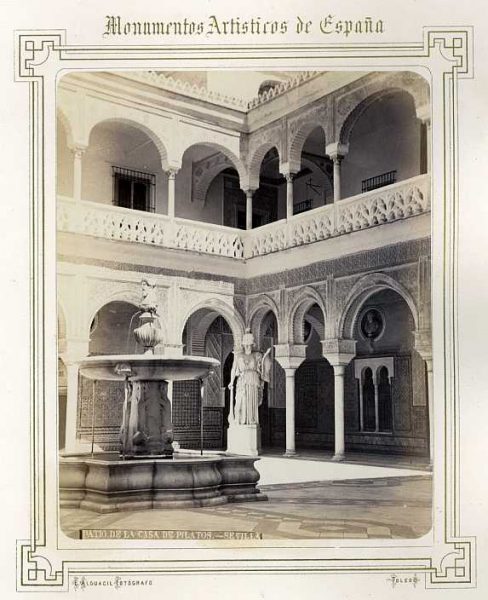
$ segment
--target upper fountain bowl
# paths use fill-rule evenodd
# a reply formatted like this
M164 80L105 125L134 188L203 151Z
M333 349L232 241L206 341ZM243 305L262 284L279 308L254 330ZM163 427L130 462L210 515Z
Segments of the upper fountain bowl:
M177 381L197 379L206 377L211 371L219 366L219 361L212 358L197 356L166 357L162 355L144 354L136 355L132 354L126 355L115 355L91 356L79 361L79 368L81 375L93 380L120 381L127 379L134 381L142 380L147 381Z

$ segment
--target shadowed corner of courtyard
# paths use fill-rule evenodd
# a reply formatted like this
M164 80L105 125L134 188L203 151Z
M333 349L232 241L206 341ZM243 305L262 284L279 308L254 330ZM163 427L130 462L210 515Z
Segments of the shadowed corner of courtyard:
M422 462L380 457L369 460L354 458L339 464L310 455L290 459L272 455L262 456L257 464L261 475L259 488L269 500L261 502L230 503L219 506L192 508L177 508L141 511L131 511L102 514L80 509L61 509L61 529L69 538L80 539L80 529L88 529L229 532L247 532L265 540L304 539L409 539L421 537L429 532L432 522L432 475Z

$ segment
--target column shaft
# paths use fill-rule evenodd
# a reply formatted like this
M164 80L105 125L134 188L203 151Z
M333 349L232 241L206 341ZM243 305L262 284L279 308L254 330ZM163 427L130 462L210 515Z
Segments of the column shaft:
M333 157L333 180L334 202L340 201L341 197L341 165L342 157L338 155Z
M360 431L364 431L364 417L363 398L363 388L362 381L363 380L359 379L359 411L360 427Z
M167 171L168 179L168 215L172 220L175 216L175 180L177 172L177 169Z
M431 138L432 134L431 121L429 118L426 123L426 153L427 173L431 173L432 167L432 152L431 147L432 143Z
M254 191L252 190L248 190L244 193L246 193L246 229L248 230L252 229L252 225L253 199L253 195Z
M296 369L290 369L285 369L286 379L286 447L285 456L291 456L296 454L295 445L295 375Z
M294 203L293 184L293 176L294 175L290 174L285 175L287 186L287 219L289 219L294 215L293 207Z
M84 153L84 149L78 148L73 148L72 153L73 151L73 198L76 200L81 200L82 196L82 158Z
M335 451L333 459L337 461L343 459L345 454L344 416L344 381L345 365L333 365L334 373L334 401L335 423Z
M378 384L376 380L374 383L374 394L375 416L375 432L379 432L379 401Z

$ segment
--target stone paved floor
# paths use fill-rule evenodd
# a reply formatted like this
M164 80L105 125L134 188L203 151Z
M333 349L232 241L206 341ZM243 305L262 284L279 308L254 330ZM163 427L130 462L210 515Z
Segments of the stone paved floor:
M261 534L263 539L370 538L413 538L426 534L431 526L431 507L432 501L431 476L429 472L388 469L382 472L390 476L381 477L381 468L364 465L363 475L355 478L327 478L323 475L321 481L296 481L259 486L268 497L268 501L224 505L215 507L124 512L103 515L80 509L61 509L61 529L70 537L78 538L80 528L139 529L254 532ZM423 465L407 465L419 468ZM356 473L359 465L353 465Z

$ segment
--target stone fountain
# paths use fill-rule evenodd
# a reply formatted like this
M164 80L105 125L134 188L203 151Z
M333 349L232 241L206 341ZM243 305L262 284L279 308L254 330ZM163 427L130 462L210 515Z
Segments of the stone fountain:
M154 284L143 278L139 325L134 331L135 338L144 349L144 354L93 356L80 360L79 367L81 375L93 380L125 381L125 392L122 421L120 429L120 454L106 453L60 457L60 507L78 507L99 512L110 512L156 508L215 505L230 502L268 499L256 487L260 475L254 465L256 457L249 457L203 454L199 456L174 451L171 402L167 395L168 382L195 379L199 380L203 400L203 380L220 364L217 360L201 356L166 356Z

